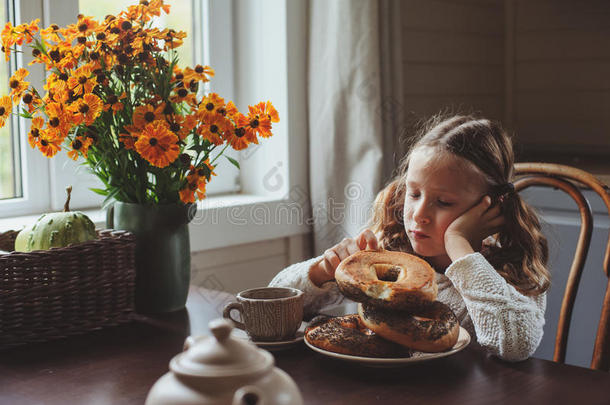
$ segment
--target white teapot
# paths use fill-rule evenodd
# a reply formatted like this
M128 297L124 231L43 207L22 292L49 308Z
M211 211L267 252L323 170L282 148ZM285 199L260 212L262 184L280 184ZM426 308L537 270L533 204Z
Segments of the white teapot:
M268 352L256 347L253 343L231 337L233 325L230 321L223 319L215 319L208 324L213 336L189 337L185 343L185 351L173 357L169 364L170 371L161 377L153 386L148 394L145 405L303 405L303 400L298 388L289 375L274 366L274 357Z

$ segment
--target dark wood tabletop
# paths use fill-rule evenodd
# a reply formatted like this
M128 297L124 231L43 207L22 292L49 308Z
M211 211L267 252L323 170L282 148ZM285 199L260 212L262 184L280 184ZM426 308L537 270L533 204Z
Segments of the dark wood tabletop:
M372 368L327 357L312 351L302 343L286 350L273 352L277 366L287 372L297 383L307 404L471 404L610 404L610 373L534 359L516 363L505 362L486 354L474 345L448 357L389 369ZM170 359L181 351L186 336L206 333L208 321L221 316L223 306L233 299L230 294L192 287L186 310L155 317L138 316L133 323L51 342L24 346L0 352L0 405L105 404L143 404L149 390L156 380L167 372Z

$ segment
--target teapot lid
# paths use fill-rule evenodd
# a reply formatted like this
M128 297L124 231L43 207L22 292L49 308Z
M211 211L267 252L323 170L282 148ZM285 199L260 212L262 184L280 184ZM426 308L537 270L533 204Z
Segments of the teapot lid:
M200 377L224 377L239 376L262 373L272 368L274 364L274 357L266 351L256 347L253 343L232 337L233 323L225 319L221 318L210 321L209 325L212 335L195 339L193 344L186 351L179 354L170 361L170 368L173 372L184 375Z

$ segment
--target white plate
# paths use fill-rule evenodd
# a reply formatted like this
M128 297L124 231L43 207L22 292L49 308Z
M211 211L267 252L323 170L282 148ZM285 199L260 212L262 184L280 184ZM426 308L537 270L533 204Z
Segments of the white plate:
M245 331L237 328L233 329L233 337L249 341L255 344L259 347L264 348L268 350L281 350L289 348L294 346L298 344L304 340L304 330L310 324L307 322L302 322L300 328L298 329L294 338L288 340L282 341L269 342L265 341L255 341L250 338Z
M391 358L379 358L356 356L331 352L314 346L305 340L305 344L311 349L326 356L346 361L358 363L365 366L376 367L395 367L449 356L462 350L469 344L471 339L469 333L461 326L457 342L450 350L444 352L434 353L414 352L411 357Z

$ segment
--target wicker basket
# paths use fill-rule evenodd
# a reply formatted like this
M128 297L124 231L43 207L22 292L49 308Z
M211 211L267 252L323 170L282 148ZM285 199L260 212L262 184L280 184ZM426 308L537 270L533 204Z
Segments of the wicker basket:
M67 247L26 253L14 252L0 255L0 349L33 342L40 342L77 334L129 321L134 308L135 262L135 238L130 232L105 230L98 232L98 239ZM0 233L0 250L13 251L16 231Z

